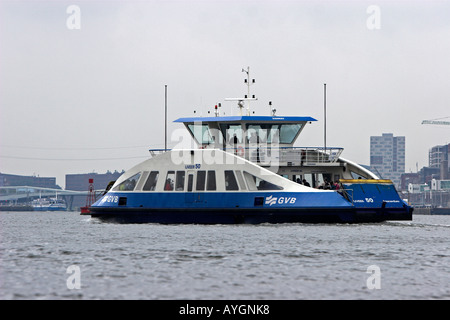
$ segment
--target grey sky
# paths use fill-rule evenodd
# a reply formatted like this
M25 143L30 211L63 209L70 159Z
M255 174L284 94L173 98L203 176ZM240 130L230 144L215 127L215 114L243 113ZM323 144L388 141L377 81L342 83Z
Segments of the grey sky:
M323 83L327 83L327 145L345 147L342 157L364 164L369 164L369 137L387 132L406 137L406 172L428 164L428 149L435 145L449 143L450 127L421 125L422 120L450 116L450 1L94 1L0 1L0 171L5 173L56 176L58 185L64 186L65 173L103 172L130 168L147 156L149 148L164 147L164 85L168 84L169 120L192 115L194 110L204 115L219 101L227 115L238 108L223 99L245 95L242 69L250 65L251 77L257 80L251 91L260 99L253 110L262 115L268 115L268 101L272 101L279 115L311 116L319 120L305 129L297 146L323 146ZM70 15L65 11L70 4L80 7L80 29L68 29L66 23ZM370 30L366 25L371 15L366 10L372 4L380 8L380 29ZM170 132L183 126L170 123Z

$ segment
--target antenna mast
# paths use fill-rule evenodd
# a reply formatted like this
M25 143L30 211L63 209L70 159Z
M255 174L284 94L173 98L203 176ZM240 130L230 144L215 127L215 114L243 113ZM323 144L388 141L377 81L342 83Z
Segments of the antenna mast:
M326 83L324 83L324 150L326 154L326 152L326 121Z
M256 100L255 96L253 95L251 98L250 93L250 85L255 83L255 79L252 79L252 82L250 82L250 69L248 66L247 69L248 70L242 69L242 72L246 72L247 74L247 78L243 80L247 86L247 92L248 94L244 97L249 100L247 100L247 116L251 115L250 114L250 98Z
M243 101L247 101L247 116L250 116L250 101L255 101L258 99L253 94L251 98L250 95L250 86L251 84L255 84L255 79L250 80L249 68L248 66L246 71L246 69L242 69L242 72L246 72L247 73L247 77L248 78L244 79L244 82L247 86L247 96L246 94L244 98L226 98L225 101L238 101L238 107L240 111L240 115L242 116L243 114L243 110L245 106L245 102Z
M167 85L165 85L165 151L167 151Z

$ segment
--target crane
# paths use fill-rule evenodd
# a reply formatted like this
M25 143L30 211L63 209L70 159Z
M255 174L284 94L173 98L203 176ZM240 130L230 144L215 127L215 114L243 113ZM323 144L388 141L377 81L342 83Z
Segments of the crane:
M441 121L441 119L443 119L450 118L450 117L443 117L445 118L441 118L429 120L424 120L423 119L422 124L441 125L450 125L450 121Z

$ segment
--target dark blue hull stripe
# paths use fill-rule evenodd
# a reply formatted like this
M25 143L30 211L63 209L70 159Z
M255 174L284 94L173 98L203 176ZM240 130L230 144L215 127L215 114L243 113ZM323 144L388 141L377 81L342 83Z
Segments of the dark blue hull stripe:
M98 208L91 208L91 216L103 220L110 220L118 222L139 223L160 223L171 224L175 223L210 224L234 224L245 223L249 224L270 223L292 223L296 222L311 223L349 223L378 222L390 220L412 220L412 209L402 208L357 208L329 209L325 208L303 209L264 209L266 208L239 210L238 208L234 209L165 209L123 208Z

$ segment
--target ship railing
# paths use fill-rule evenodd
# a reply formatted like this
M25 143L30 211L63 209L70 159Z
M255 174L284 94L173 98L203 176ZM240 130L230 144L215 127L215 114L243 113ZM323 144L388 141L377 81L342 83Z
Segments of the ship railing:
M230 147L222 148L223 151L234 154L247 160L263 165L272 165L276 164L290 166L305 166L330 165L338 163L338 160L344 148L336 147L274 147L270 145L262 144L258 146L250 146L252 147L238 145L235 147ZM156 155L172 150L170 149L148 149L153 158Z
M353 203L353 189L348 189L344 188L342 184L341 183L341 187L338 191L345 199L352 203Z
M331 164L336 164L344 148L336 147L274 147L265 145L261 145L257 147L246 147L240 146L233 148L224 148L223 150L244 158L250 161L264 165L265 164L278 164L290 166L311 166Z

